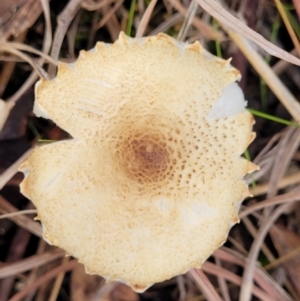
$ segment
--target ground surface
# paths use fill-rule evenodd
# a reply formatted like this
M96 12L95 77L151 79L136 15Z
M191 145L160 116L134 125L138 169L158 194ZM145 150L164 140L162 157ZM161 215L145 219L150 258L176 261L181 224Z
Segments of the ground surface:
M50 2L35 0L2 0L0 4L0 98L6 101L0 109L0 120L6 121L0 134L0 213L4 216L0 221L0 301L33 300L37 301L54 300L94 301L99 300L133 301L138 300L242 300L300 300L300 194L299 146L300 134L297 123L300 119L300 76L299 67L269 55L253 44L242 51L238 40L232 41L232 36L221 29L220 24L192 0L171 0L157 1L153 11L146 10L150 1L99 0L65 1L54 0ZM27 150L44 140L60 140L68 138L67 134L50 121L36 118L32 112L34 97L34 83L38 78L38 74L33 72L32 66L42 66L42 53L32 54L33 48L48 54L55 60L74 61L81 49L90 49L97 41L114 42L121 30L132 36L151 35L162 32L189 42L200 40L201 44L215 54L227 58L232 57L232 64L241 71L242 77L240 84L248 101L248 106L256 117L256 123L254 127L257 137L250 146L247 155L262 169L247 180L252 186L253 197L244 202L240 212L241 223L232 229L227 242L203 266L203 270L194 270L187 274L153 286L143 294L137 294L125 285L116 283L105 283L100 276L89 276L84 273L83 267L71 258L65 258L62 250L49 246L41 238L41 226L33 221L34 213L22 215L9 214L34 208L30 201L19 193L19 185L23 176L16 171ZM279 1L256 0L232 1L224 3L226 10L237 14L247 25L284 50L299 55L300 13L299 1L284 1L282 10L287 19L286 23L282 21L281 5ZM262 65L251 53L250 48L260 55L271 67L269 77ZM44 63L43 67L50 75L55 73L53 65ZM47 27L43 14L49 17L53 28ZM6 120L5 113L14 102L14 106ZM295 39L291 38L291 32L295 32ZM219 32L219 39L214 38Z

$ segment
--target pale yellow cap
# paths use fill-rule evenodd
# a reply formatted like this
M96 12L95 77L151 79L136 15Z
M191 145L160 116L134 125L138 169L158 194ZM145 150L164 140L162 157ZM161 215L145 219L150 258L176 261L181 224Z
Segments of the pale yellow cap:
M59 64L57 77L52 80L41 80L36 85L35 113L51 119L72 135L73 139L36 148L30 157L21 167L26 176L21 185L21 191L37 206L38 216L44 226L44 237L48 242L64 249L84 264L88 273L98 274L109 280L122 281L140 293L153 284L183 273L194 267L200 267L204 260L225 242L231 226L238 222L238 209L243 199L250 195L243 176L258 168L240 156L255 137L252 131L253 117L245 108L246 104L241 90L235 82L241 75L229 63L206 52L197 42L191 45L179 42L164 34L140 39L127 38L122 32L115 44L98 43L94 49L80 52L79 58L75 64Z

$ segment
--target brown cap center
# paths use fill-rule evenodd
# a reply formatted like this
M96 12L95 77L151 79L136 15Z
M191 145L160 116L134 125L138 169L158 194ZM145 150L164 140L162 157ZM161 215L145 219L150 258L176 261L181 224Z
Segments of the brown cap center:
M142 184L162 180L166 175L166 171L168 168L170 160L170 150L167 145L162 136L158 134L136 134L124 140L121 144L119 155L120 155L120 160L127 175Z

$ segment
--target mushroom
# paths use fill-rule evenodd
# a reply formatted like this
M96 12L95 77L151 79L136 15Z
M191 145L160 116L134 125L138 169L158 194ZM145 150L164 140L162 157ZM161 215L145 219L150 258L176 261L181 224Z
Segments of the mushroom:
M50 118L74 138L69 140L57 142L36 148L20 169L25 175L20 191L31 200L37 208L38 216L43 226L45 240L51 244L61 247L85 265L87 273L98 274L110 281L120 281L129 285L137 292L142 292L150 286L201 265L214 251L225 242L230 228L239 221L238 212L241 202L250 194L243 177L258 167L240 156L255 137L252 131L253 117L245 108L246 104L243 94L236 81L240 79L240 73L225 60L215 57L203 49L198 42L190 44L180 42L164 34L139 39L129 38L122 33L114 44L98 43L91 51L81 51L78 60L71 64L59 63L57 76L52 80L41 79L35 86L35 113L39 116Z

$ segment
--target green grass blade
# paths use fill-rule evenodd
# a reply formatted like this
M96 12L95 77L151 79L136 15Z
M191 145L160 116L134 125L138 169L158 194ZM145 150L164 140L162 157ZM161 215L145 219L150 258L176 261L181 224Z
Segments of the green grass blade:
M134 18L135 9L137 0L132 0L131 3L129 12L127 25L126 28L126 32L125 32L127 36L131 36L132 26Z
M292 121L277 117L277 116L270 115L266 113L252 109L248 108L247 110L252 114L255 116L259 117L276 122L282 124L289 126L293 126L298 127L300 126L298 123Z
M222 58L222 51L220 41L221 40L217 39L215 41L216 55L221 58ZM213 20L213 26L217 33L219 26L217 21L214 17Z

